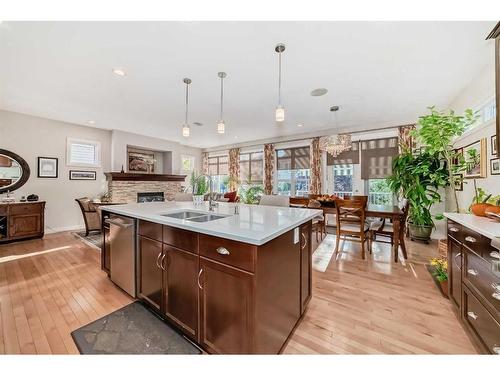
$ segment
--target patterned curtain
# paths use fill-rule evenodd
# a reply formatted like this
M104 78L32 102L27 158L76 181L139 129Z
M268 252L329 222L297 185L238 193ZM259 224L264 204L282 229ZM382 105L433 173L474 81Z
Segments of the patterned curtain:
M230 175L229 191L236 191L238 187L238 184L240 172L240 148L234 148L229 150L229 177Z
M209 165L208 156L209 156L208 152L204 152L203 154L202 152L202 173L204 174L208 174L209 170Z
M415 124L411 124L409 125L405 125L398 128L399 137L398 138L399 148L399 152L400 152L405 148L407 148L411 150L415 150L416 146L416 142L414 136L411 135L411 132L416 129L416 128Z
M319 144L319 137L317 137L312 139L311 143L310 158L310 168L311 172L310 185L310 194L321 194L321 152Z
M275 148L274 144L265 144L264 147L264 186L265 194L272 194L273 190L273 176L274 172L275 154Z

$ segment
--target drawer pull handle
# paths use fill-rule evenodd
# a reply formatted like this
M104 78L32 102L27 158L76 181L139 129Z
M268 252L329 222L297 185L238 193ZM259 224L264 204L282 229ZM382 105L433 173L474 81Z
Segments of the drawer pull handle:
M499 345L495 345L492 347L492 351L496 354L500 354L500 347Z
M199 272L197 281L199 289L201 289L202 291L203 288L200 282L200 278L203 271L202 267Z
M492 295L493 298L500 301L500 292L494 292Z
M458 265L456 261L456 257L457 259L460 255L461 257L461 252L460 252L456 254L453 260L454 263L457 268L461 270L461 266Z
M304 243L305 244L301 245L301 249L304 249L307 245L307 240L305 235L302 231L301 234L301 235L304 241Z
M474 312L470 311L466 313L468 314L467 315L471 318L475 320L477 320L478 316Z
M465 241L472 243L476 243L477 241L474 237L468 236L466 236L465 239Z
M497 282L493 282L490 284L491 286L495 291L495 292L499 292L500 294L500 284L496 283Z
M161 268L160 264L159 263L160 257L161 257L163 252L159 252L156 262L157 267L160 268Z
M496 251L493 251L489 253L490 257L497 259L500 259L500 252Z
M166 252L165 252L160 261L160 268L165 271L166 271L166 269L164 265L164 261L167 254Z
M222 247L218 247L216 250L218 254L223 255L230 255L230 253L226 248Z
M468 273L471 275L476 276L478 275L478 272L476 270L472 269L468 269L467 272Z
M459 232L459 229L455 227L451 227L448 229L452 232L456 232L454 233Z

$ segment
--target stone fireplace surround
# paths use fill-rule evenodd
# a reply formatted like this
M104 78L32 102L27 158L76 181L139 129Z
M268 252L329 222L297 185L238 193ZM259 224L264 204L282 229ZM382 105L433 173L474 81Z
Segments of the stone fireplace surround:
M166 200L172 200L177 192L181 192L181 184L185 181L186 175L158 174L130 173L111 172L105 173L108 184L108 191L111 198L111 202L116 203L137 203L137 193L150 192L163 192Z

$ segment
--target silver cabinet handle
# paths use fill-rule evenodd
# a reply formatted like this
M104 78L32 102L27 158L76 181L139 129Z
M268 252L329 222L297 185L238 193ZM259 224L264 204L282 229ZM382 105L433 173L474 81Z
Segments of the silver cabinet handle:
M161 267L159 263L160 257L161 257L163 253L164 252L160 251L156 260L156 264L158 268L162 268Z
M478 275L478 272L474 269L468 269L467 272L468 273L471 275L476 276Z
M216 250L218 254L223 255L230 255L230 253L226 248L222 247L218 247Z
M493 298L500 301L500 292L494 292L492 295Z
M465 239L465 241L472 243L478 242L477 241L474 237L468 236L466 236Z
M493 251L489 253L490 257L497 259L500 259L500 252L496 251Z
M201 289L202 291L203 288L200 282L200 278L203 271L202 267L199 272L197 281L199 289Z
M301 244L301 249L304 249L307 245L307 240L305 235L302 231L301 234L301 235L304 240L304 244L302 246Z
M456 257L457 259L460 255L461 257L461 252L460 252L456 254L453 261L454 261L455 266L459 269L461 270L461 266L459 266L456 262Z
M459 229L455 227L451 227L448 229L452 232L456 232L454 233L459 232Z
M493 345L492 350L495 354L500 354L500 346L498 345Z
M466 313L468 314L467 315L472 318L472 319L477 320L477 316L478 318L477 314L473 313L475 312L470 311Z
M134 224L132 223L123 223L119 221L117 221L110 219L105 219L105 223L107 223L111 225L115 225L120 227L123 228L128 228L134 226Z
M165 271L166 271L164 264L164 261L167 254L167 252L164 252L164 254L161 259L160 262L160 268Z

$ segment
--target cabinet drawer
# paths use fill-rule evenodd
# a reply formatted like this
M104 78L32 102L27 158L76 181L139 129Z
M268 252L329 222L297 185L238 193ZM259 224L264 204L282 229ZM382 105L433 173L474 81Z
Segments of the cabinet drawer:
M461 225L449 220L448 221L447 232L449 236L453 237L456 241L462 242L463 240L463 230Z
M190 231L163 225L163 241L164 243L178 248L184 250L194 253L198 254L198 234Z
M491 264L486 261L473 252L465 248L464 257L464 280L471 284L471 288L475 289L481 297L483 297L493 309L496 314L494 314L497 319L500 319L500 277L494 274L491 269Z
M37 214L39 214L42 212L41 205L39 204L29 203L31 204L27 204L13 205L10 208L10 214L13 215Z
M222 238L205 235L200 235L200 255L220 262L226 264L252 272L255 270L256 246Z
M488 243L483 247L483 251L482 256L489 264L500 262L500 250L493 247ZM491 242L491 240L488 241Z
M474 250L477 254L481 254L481 250L485 243L484 239L483 238L480 234L473 231L468 228L464 227L462 229L463 235L463 239L462 243L470 249Z
M7 213L7 205L3 204L0 204L0 215L6 215Z
M479 301L467 287L464 287L464 307L463 314L466 321L472 328L489 351L494 354L500 354L500 325L492 316L481 304Z
M162 242L163 238L162 230L162 226L161 224L153 223L148 221L140 220L139 223L139 235Z

